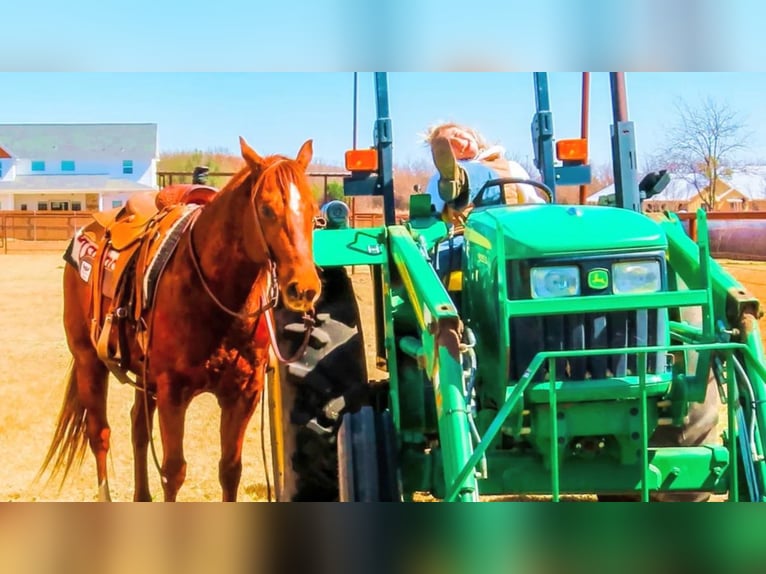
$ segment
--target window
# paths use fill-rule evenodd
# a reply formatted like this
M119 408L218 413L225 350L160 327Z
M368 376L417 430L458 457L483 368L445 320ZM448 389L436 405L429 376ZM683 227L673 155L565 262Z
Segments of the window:
M45 211L48 209L48 205L47 202L38 202L37 205L37 210L40 211Z
M123 169L122 167L123 174L133 174L133 160L123 160Z
M27 204L21 204L20 206L20 210L23 211L28 211Z
M45 171L45 161L41 161L37 160L39 161L32 161L31 166L31 171L36 172L40 172Z
M68 202L56 201L51 201L50 204L50 209L53 211L64 211L68 210Z
M61 163L61 171L64 172L74 172L75 170L75 162L71 160L62 160Z
M120 207L123 205L123 201L121 200L112 200L111 204L112 208L115 208Z
M81 211L82 209L81 202L77 201L73 201L72 204L72 211Z

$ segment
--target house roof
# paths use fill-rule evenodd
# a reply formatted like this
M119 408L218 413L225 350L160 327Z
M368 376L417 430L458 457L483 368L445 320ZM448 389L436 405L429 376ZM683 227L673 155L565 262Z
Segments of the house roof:
M0 148L5 149L12 157L37 160L60 160L113 158L128 159L152 159L158 157L157 124L147 123L119 124L0 124Z
M18 176L12 181L0 181L0 192L20 194L29 193L80 192L126 191L130 192L154 190L154 188L127 179L111 178L105 175L26 175Z
M659 194L651 198L652 200L665 201L686 201L696 196L697 191L693 184L682 178L671 176L671 180L663 191ZM611 184L592 194L588 198L588 202L596 202L602 197L610 195L615 193L615 185Z
M671 180L662 192L650 198L649 201L689 201L700 195L691 177L682 176L671 174Z
M718 193L718 199L722 199L734 189L750 200L761 200L766 199L766 166L747 166L720 177L720 181L727 187ZM699 195L694 183L694 175L687 175L671 174L671 179L666 188L659 194L652 197L647 201L690 201ZM597 202L600 197L615 193L614 183L589 196L588 201ZM704 183L700 182L700 187L704 189Z
M721 178L728 186L741 192L746 197L752 200L766 199L766 166L748 166L737 170L728 175Z

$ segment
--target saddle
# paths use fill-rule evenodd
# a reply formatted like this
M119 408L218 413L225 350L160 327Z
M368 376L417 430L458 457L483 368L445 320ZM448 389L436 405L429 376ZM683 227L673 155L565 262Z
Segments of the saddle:
M146 352L146 326L143 320L146 311L151 307L152 295L150 286L157 283L166 263L183 233L198 215L200 207L210 202L218 191L214 188L200 185L174 185L160 191L135 194L122 207L94 214L94 221L83 230L83 234L97 246L93 254L89 272L91 339L100 358L122 382L131 382L126 374L130 361L131 342L128 337L127 324L134 326L136 341L142 354ZM109 344L117 328L117 349ZM148 275L151 268L153 276Z

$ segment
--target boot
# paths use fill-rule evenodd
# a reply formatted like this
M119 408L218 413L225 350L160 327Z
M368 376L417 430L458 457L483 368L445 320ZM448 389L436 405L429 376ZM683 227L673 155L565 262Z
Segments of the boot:
M467 186L467 177L464 169L459 166L455 157L448 139L442 136L438 136L431 141L431 148L433 161L436 168L440 175L440 179L438 183L438 188L441 198L446 202L454 202L465 190Z

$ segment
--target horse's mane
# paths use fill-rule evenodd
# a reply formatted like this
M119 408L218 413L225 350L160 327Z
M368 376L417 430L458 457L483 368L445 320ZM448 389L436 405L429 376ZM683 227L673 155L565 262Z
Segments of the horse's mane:
M281 188L287 186L291 180L296 182L300 181L302 173L294 160L282 155L277 154L264 157L265 170L273 166L272 174L276 179ZM242 186L251 175L251 170L249 166L245 165L237 172L230 179L219 192L220 195L233 189L237 189Z

